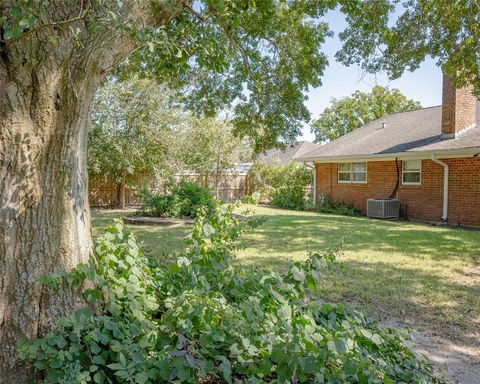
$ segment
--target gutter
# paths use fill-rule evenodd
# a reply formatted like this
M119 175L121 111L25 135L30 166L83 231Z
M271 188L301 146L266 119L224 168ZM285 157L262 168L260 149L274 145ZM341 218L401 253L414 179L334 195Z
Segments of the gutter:
M448 217L448 202L449 180L449 165L444 162L436 158L434 154L432 154L431 159L431 160L440 165L443 166L444 170L444 178L443 199L443 212L442 219L443 221L447 221Z
M411 151L391 153L382 153L362 155L325 156L305 157L301 157L292 160L300 162L329 163L342 162L365 161L378 161L395 160L396 157L400 160L405 159L428 159L433 155L438 155L444 158L457 158L474 156L480 152L480 147L471 147L469 148L432 150L424 151Z
M312 202L315 207L316 204L316 170L314 165L310 166L310 164L309 166L305 160L303 163L307 168L309 168L313 170L313 179L312 198Z

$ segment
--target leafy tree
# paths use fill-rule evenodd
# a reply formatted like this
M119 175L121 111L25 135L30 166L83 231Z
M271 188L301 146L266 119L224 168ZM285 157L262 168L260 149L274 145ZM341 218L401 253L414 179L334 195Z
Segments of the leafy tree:
M406 0L400 6L397 0L353 1L341 0L341 9L346 15L348 27L339 35L344 42L342 50L336 54L337 59L347 65L358 64L367 72L374 73L384 70L394 79L400 77L405 70L415 71L428 56L434 58L439 66L456 81L457 87L472 84L478 97L480 97L480 31L479 27L480 13L478 1L472 0L459 1L445 0Z
M215 189L217 197L220 179L227 171L232 171L234 164L249 158L250 152L248 144L233 134L233 128L231 124L228 120L221 120L214 118L191 118L184 128L179 134L183 137L176 142L182 144L178 151L181 155L183 159L184 169L194 171L207 177L212 176L215 181Z
M107 74L129 57L117 74L121 76L135 68L143 75L155 76L159 82L181 90L187 105L196 111L211 113L235 103L233 120L236 134L252 136L257 150L275 143L279 137L292 142L310 116L303 102L309 86L319 86L327 60L320 48L329 30L320 17L337 3L333 1L312 2L303 0L230 1L202 0L194 2L186 0L121 0L115 1L93 0L66 1L36 0L5 0L0 3L0 196L0 269L2 273L0 323L0 377L11 383L36 382L35 371L18 361L15 345L20 337L33 337L48 331L58 317L69 313L84 302L78 290L65 285L53 292L37 283L39 276L68 270L88 261L92 252L87 195L86 145L90 113L96 89Z
M182 119L182 114L177 110L171 107L165 89L157 85L154 81L134 79L123 81L111 79L97 93L94 103L92 122L88 139L88 167L89 175L107 174L118 184L120 208L125 208L125 192L128 176L141 173L152 175L158 172L160 168L166 168L169 160L169 141L172 135L171 128Z
M315 142L323 142L333 140L359 127L379 118L392 113L406 111L421 108L421 103L409 99L397 89L390 90L384 87L379 86L375 86L370 93L366 93L358 91L354 92L350 97L345 97L338 100L333 98L331 101L331 106L325 109L321 114L319 118L313 121L311 128L315 135Z
M249 171L248 175L253 189L258 192L273 205L281 208L292 209L304 209L307 202L305 190L312 182L312 173L311 169L297 163L290 162L289 164L281 166L271 166L258 162Z
M91 177L102 174L108 175L118 184L119 206L125 209L125 191L129 176L141 173L158 177L166 180L178 173L193 171L209 177L214 177L217 191L221 175L233 168L235 162L239 162L249 156L248 144L233 134L233 128L231 122L210 117L194 116L182 110L174 102L170 91L151 80L134 78L119 80L113 77L100 88L94 101L92 121L88 139L88 170Z

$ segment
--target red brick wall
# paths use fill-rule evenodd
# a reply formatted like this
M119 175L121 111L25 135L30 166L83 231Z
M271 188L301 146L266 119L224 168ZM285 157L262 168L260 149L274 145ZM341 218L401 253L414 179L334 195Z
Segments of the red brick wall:
M317 197L324 195L334 200L345 202L354 206L362 212L366 212L366 199L371 198L389 198L395 188L397 177L395 161L379 161L375 162L368 162L367 167L368 171L367 176L368 180L366 184L348 183L338 183L337 163L321 164L316 164L317 188ZM449 224L480 225L480 159L474 158L464 158L462 159L444 159L450 166L449 189ZM409 219L416 220L438 221L442 218L443 200L443 167L430 160L422 160L422 181L420 186L402 185L401 161L398 162L400 183L398 191L398 197L402 205L406 205Z
M464 159L449 159L444 161L450 165L449 188L449 217L448 221L452 224L459 224L480 225L480 158L466 158Z

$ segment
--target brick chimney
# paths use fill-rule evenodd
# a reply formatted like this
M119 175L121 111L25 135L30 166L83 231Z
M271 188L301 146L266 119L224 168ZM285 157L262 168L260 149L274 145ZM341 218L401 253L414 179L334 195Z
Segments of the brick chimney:
M476 122L476 111L477 99L472 93L473 88L469 86L457 89L454 85L453 79L444 72L443 77L442 106L442 113L441 132L443 137L448 138L454 138L460 131L473 126Z

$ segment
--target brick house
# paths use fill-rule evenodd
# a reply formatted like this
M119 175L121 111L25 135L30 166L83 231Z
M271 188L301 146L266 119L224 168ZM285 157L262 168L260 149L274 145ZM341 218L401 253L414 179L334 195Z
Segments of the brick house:
M443 76L443 105L413 111L391 114L361 127L296 159L315 166L314 196L316 201L326 198L351 204L362 212L366 212L367 198L398 199L404 216L414 220L437 222L443 221L453 225L480 226L480 148L480 109L477 101L469 88L456 89L448 76Z

